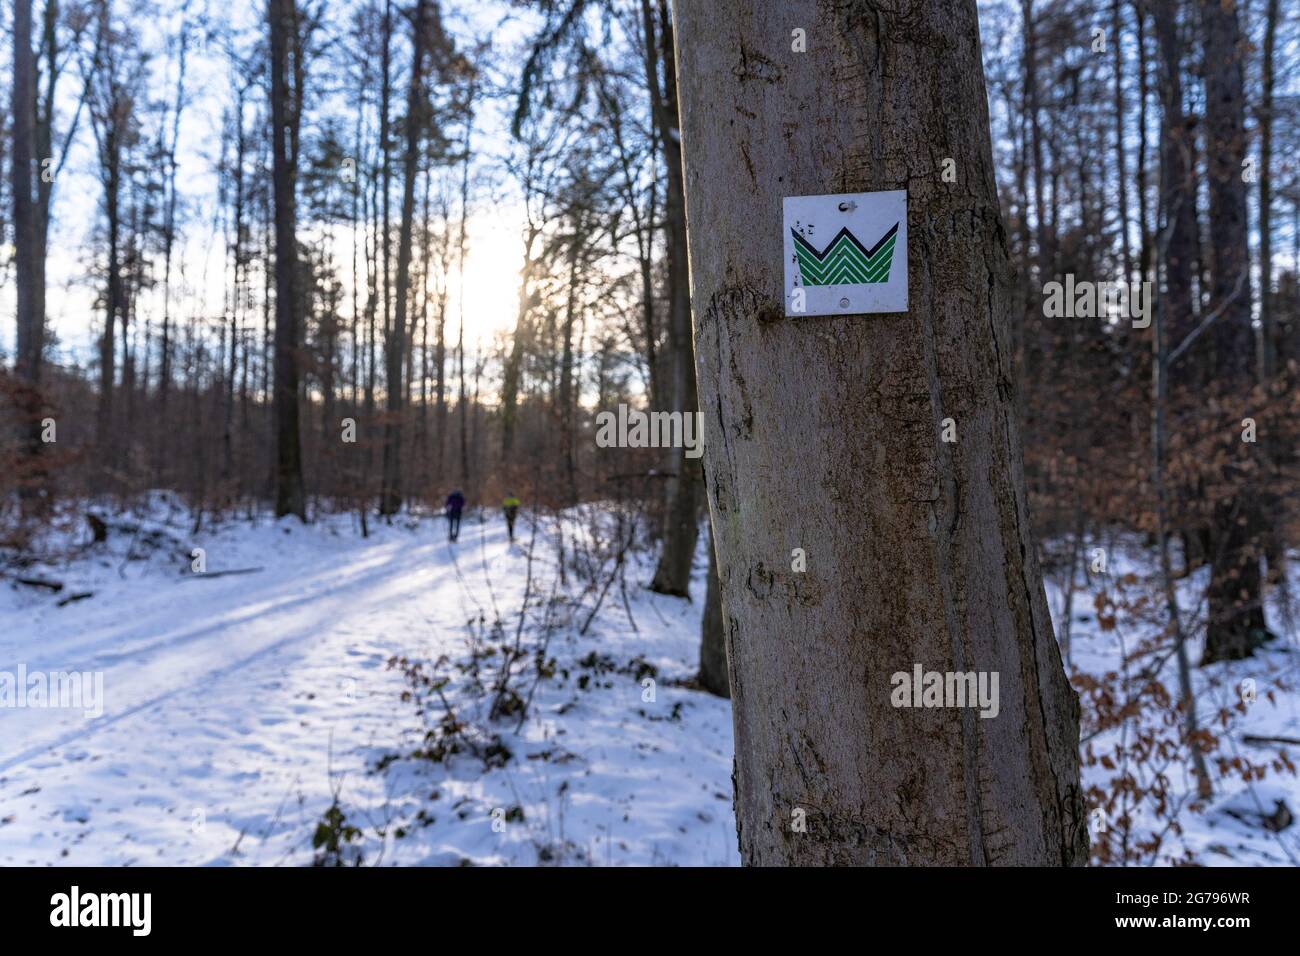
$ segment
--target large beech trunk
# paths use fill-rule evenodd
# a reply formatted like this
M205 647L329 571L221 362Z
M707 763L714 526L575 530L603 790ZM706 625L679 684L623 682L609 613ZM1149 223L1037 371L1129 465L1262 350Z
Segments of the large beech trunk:
M1088 846L1078 766L1078 705L1056 647L1027 520L1011 366L1009 269L993 174L975 2L842 2L790 0L779 11L743 0L678 0L676 24L695 343L734 712L736 808L741 855L748 864L1083 864ZM907 189L910 309L906 314L783 318L782 196ZM904 708L891 705L893 673L924 670L998 672L1001 710L989 720L970 708ZM806 30L808 53L791 52L794 27ZM957 182L942 182L942 159L956 161ZM942 421L954 419L958 441L941 442ZM794 548L806 550L807 570L791 570Z

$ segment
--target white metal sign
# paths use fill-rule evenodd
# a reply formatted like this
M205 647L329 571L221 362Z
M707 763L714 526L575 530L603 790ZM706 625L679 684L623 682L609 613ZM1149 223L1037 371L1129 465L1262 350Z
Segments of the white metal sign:
M906 190L783 198L785 274L785 314L790 317L844 314L906 312L907 308L907 235Z

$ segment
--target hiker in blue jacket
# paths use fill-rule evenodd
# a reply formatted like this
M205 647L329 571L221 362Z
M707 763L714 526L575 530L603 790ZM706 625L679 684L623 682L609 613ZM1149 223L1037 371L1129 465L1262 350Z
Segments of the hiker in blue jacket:
M445 512L448 519L449 539L452 543L457 540L460 528L461 517L465 502L465 498L459 489L452 492L445 501Z

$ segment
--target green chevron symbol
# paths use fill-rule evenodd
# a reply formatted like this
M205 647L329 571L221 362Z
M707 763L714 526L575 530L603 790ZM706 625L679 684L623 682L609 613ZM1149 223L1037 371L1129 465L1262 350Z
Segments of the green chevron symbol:
M879 283L888 282L899 224L895 224L868 250L845 226L823 250L818 250L796 231L791 229L802 282L808 286L820 286Z

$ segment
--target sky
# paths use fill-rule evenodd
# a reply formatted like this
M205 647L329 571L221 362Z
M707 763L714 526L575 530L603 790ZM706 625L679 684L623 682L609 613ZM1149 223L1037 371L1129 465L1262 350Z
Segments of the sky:
M473 165L464 290L454 272L449 278L449 322L458 322L463 298L467 349L490 348L494 335L514 327L522 249L523 205L498 160L509 150L507 103L480 97L473 134L477 159ZM200 304L204 315L216 320L222 313L224 238L214 216L222 112L231 100L230 81L223 52L214 45L205 51L191 49L187 69L187 105L183 115L178 150L180 201L187 207L182 249L177 252L173 284L172 314L185 322ZM58 342L51 358L59 364L87 364L95 355L103 324L103 309L94 307L104 281L95 277L103 258L94 241L102 220L92 130L83 113L65 165L55 186L54 217L47 261L47 322ZM463 49L489 35L498 49L521 42L525 27L516 19L503 23L508 5L492 2L444 2L444 24ZM165 38L175 33L183 0L160 0L146 21L141 44L154 53L150 95L174 98L174 57L169 55ZM188 0L191 16L205 12L237 28L258 29L263 4L248 0ZM14 287L8 277L0 290L0 347L8 357L14 349ZM138 302L139 330L150 320L156 330L162 315L162 295L157 291L143 293ZM64 106L60 120L66 130L80 82L75 63L70 63L61 84ZM339 30L348 21L356 0L327 0L328 23ZM340 250L350 250L351 241L344 232L335 231ZM399 84L393 109L399 116L404 107ZM516 69L517 58L502 56L503 68ZM400 37L397 58L405 57L406 37ZM8 72L11 52L6 42L3 57ZM394 63L395 82L404 64Z

